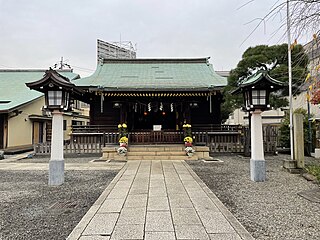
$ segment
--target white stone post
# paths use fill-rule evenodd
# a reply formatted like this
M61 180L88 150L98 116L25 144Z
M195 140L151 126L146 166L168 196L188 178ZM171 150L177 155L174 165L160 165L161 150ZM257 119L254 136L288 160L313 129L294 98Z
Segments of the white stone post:
M254 110L256 111L252 112L251 119L251 150L250 171L251 179L252 181L261 182L265 181L266 177L266 169L264 156L263 141L262 123L261 110Z
M64 168L63 145L63 113L58 110L54 110L52 113L52 127L51 150L51 157L49 163L49 185L60 185L64 183Z

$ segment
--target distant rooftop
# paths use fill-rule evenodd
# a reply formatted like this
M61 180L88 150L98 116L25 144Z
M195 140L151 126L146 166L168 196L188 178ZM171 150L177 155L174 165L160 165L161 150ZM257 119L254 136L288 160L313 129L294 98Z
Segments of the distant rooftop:
M226 71L218 70L215 72L221 76L225 77L229 77L230 75L230 71Z
M46 70L40 69L0 69L0 112L6 112L14 109L22 105L30 102L42 96L43 94L39 92L30 90L24 83L36 81L42 78ZM78 74L74 73L70 70L58 70L59 73L64 76L71 80L74 80L80 77Z

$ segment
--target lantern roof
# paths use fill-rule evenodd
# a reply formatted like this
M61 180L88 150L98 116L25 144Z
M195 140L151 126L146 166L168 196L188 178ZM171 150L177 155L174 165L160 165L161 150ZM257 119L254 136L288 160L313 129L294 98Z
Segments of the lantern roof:
M76 88L75 84L71 83L69 79L66 77L60 74L56 71L50 68L49 70L46 70L44 76L39 80L32 82L26 83L27 87L31 89L36 90L42 92L46 92L49 85L49 84L53 84L54 86L63 88L65 90L79 92L79 89Z
M238 88L233 91L232 94L237 94L243 91L241 90L243 89L253 87L253 86L261 88L267 88L271 90L269 91L276 91L286 86L287 84L277 80L273 78L269 75L268 71L264 70L260 70L254 74L249 76L241 81L238 85Z

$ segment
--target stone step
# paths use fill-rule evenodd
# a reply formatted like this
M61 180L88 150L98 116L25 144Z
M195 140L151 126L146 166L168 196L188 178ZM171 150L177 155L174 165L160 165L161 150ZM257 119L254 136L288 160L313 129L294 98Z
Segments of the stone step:
M186 156L185 151L170 151L172 152L166 151L157 151L141 152L137 152L133 151L133 153L129 148L129 151L127 153L128 156Z
M103 148L103 156L102 158L107 160L111 159L118 160L125 160L123 161L130 160L193 160L204 159L209 158L209 148L204 146L195 146L194 148L196 152L192 157L188 157L185 153L185 148L183 144L167 144L163 145L129 145L127 155L125 156L119 156L117 153L118 146L110 146Z
M182 144L180 145L171 145L173 146L168 145L150 146L129 146L129 151L132 152L169 152L180 151L184 151L184 147L185 148Z
M198 157L195 155L194 155L190 157L185 155L186 156L129 156L129 155L125 157L127 158L125 159L130 160L198 160Z

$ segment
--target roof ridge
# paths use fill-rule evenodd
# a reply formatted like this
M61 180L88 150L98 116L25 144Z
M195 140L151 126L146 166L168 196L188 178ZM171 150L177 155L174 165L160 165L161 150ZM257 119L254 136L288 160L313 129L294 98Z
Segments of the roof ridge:
M127 59L121 59L107 58L103 59L103 63L121 63L146 64L157 63L155 64L164 63L203 63L208 64L208 61L209 57L204 57L206 58L147 58Z
M44 72L48 70L49 69L0 69L0 72ZM73 69L59 69L55 71L59 72L72 72L73 74Z

